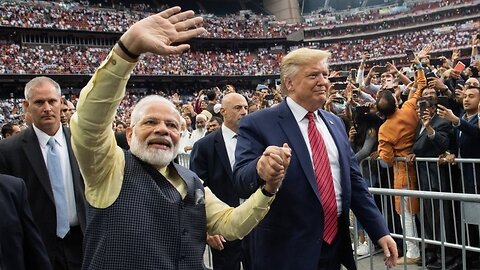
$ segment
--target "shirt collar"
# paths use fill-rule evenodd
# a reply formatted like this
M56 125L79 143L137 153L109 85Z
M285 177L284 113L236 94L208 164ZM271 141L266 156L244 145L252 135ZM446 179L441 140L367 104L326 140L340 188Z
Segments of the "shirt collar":
M301 122L305 117L308 112L307 110L293 100L292 98L286 97L286 102L293 114L297 122ZM318 110L317 110L313 112L318 122Z
M473 117L477 117L477 114L474 114L470 116L467 116L466 112L463 117L463 119L467 121L468 122L469 122L473 119L475 118Z
M50 137L54 137L56 142L62 147L63 147L64 140L62 140L63 132L63 130L62 125L53 136L51 136L47 134L35 126L35 124L32 124L34 131L35 132L41 146L46 146L50 138Z
M232 139L235 135L237 135L236 133L229 128L227 127L226 127L223 123L221 127L222 131L222 135L224 136L224 138Z

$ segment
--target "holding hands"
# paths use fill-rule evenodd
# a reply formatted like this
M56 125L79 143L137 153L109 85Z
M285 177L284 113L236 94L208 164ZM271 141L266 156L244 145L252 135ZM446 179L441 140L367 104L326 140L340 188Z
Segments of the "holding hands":
M266 148L262 155L259 159L257 163L257 173L260 178L265 181L265 189L269 192L273 194L277 191L281 184L285 176L286 172L291 160L291 149L286 142L282 147L276 146L270 146Z

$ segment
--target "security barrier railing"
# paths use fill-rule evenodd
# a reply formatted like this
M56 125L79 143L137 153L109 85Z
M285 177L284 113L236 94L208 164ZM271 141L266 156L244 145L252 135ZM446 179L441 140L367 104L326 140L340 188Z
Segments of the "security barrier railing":
M404 254L407 254L408 245L415 255L415 247L420 250L420 258L409 261L405 258L403 263L411 263L420 260L421 266L417 269L469 269L480 266L478 259L480 258L479 232L480 218L480 200L478 180L480 171L480 159L455 159L455 163L447 163L441 158L417 158L412 162L406 162L406 158L397 158L391 168L381 161L367 159L361 162L362 173L371 186L370 191L374 194L377 204L389 226L392 236L398 240ZM381 262L372 255L356 256L359 269L379 269ZM414 220L411 224L413 228L407 228L412 233L404 233L405 229L402 225L408 224L407 218L409 213L413 213ZM355 239L358 235L356 220L351 224ZM371 242L369 254L376 255ZM433 262L429 260L431 256L437 256L437 260ZM404 184L394 183L402 178ZM356 241L353 249L357 249ZM415 229L418 224L420 229Z
M396 158L392 167L379 160L364 159L360 164L364 177L368 183L379 208L388 224L392 235L397 241L401 253L406 254L408 242L412 245L416 245L420 252L421 265L413 269L462 269L466 270L480 265L475 265L480 257L479 233L480 219L480 183L476 183L480 176L480 159L455 159L453 164L446 162L445 158L425 158L417 157L413 162L407 162L405 158ZM373 243L369 244L368 255L358 256L355 251L359 245L354 241L353 248L357 263L358 269L381 269L383 264L381 250L375 249ZM419 211L414 211L416 219L412 225L419 228L414 235L407 235L402 228L402 224L406 224L406 213L414 208L417 203ZM207 245L205 256L205 264L208 270L213 268L211 252ZM177 158L178 163L188 168L190 154L180 154ZM429 250L439 254L435 267L429 265L428 256ZM355 239L358 233L356 221L353 217L351 227ZM404 176L404 185L399 185L394 181L399 174ZM407 270L407 263L402 267ZM452 265L452 257L455 265Z

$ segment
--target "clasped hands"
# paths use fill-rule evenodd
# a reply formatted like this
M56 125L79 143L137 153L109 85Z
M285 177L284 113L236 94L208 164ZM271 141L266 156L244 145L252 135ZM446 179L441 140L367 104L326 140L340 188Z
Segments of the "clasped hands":
M265 181L265 188L268 192L272 193L276 193L276 192L282 183L291 160L291 149L286 142L282 147L276 146L268 146L260 157L257 163L257 173L260 178Z

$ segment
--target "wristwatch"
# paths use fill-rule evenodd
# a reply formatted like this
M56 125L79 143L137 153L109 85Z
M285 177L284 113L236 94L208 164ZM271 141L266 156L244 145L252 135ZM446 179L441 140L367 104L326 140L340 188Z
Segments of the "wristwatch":
M273 197L278 191L278 187L275 192L276 193L270 193L270 192L266 190L265 185L262 185L261 187L261 191L263 194L264 195L268 197Z

